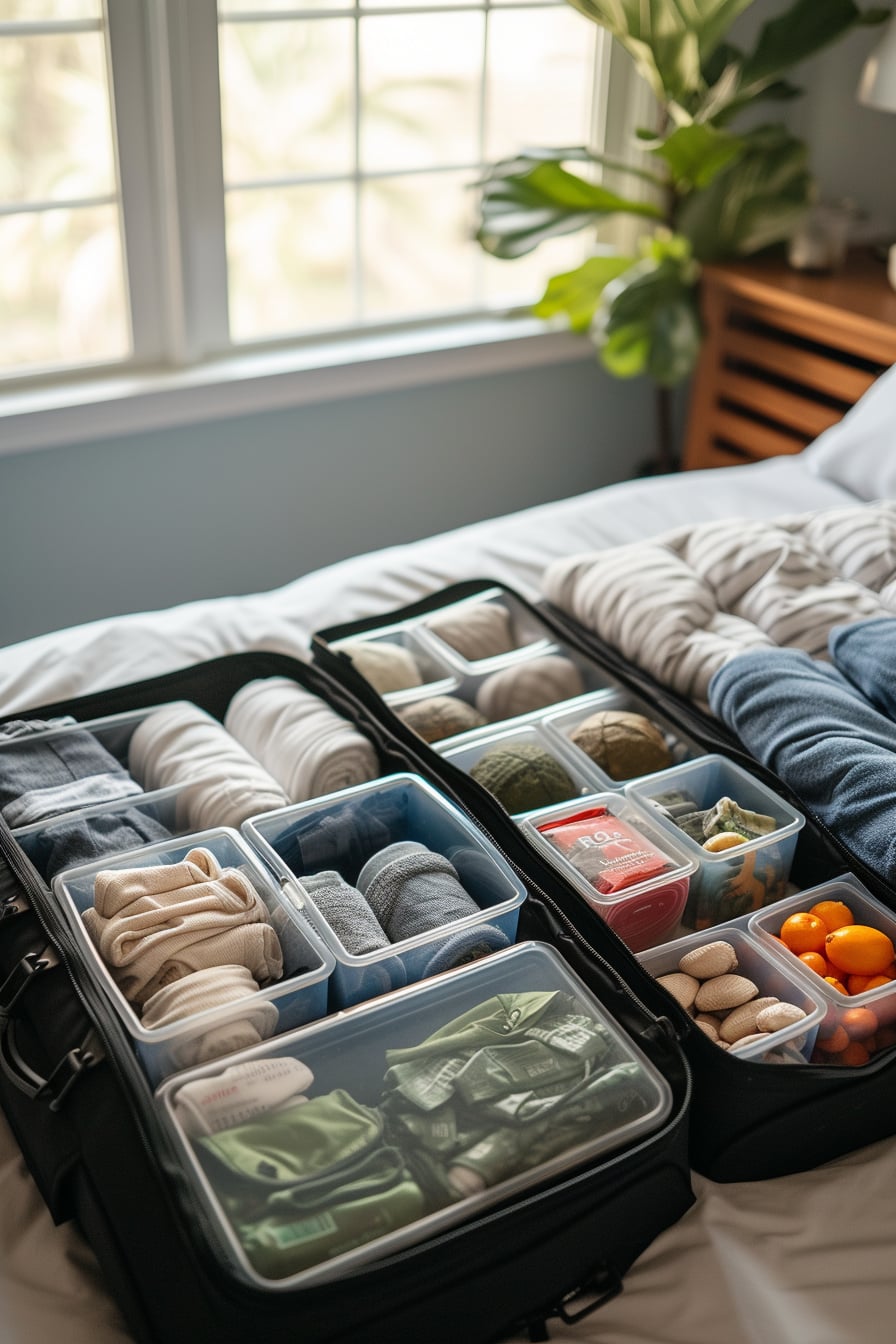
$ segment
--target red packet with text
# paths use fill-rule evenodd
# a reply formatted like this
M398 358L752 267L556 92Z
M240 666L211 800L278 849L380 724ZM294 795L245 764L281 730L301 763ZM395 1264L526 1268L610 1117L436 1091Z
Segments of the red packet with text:
M676 866L654 847L636 830L604 807L599 806L556 821L543 823L536 828L601 894L614 894L629 887L654 878Z

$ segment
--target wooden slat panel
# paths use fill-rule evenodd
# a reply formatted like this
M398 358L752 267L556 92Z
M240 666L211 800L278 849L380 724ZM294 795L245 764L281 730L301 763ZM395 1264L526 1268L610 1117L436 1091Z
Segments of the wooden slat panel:
M870 327L849 314L830 313L825 310L808 311L780 306L772 302L760 302L738 298L732 302L733 309L766 324L819 343L829 345L833 350L844 351L885 367L896 360L896 330L889 331L876 326Z
M736 402L755 412L797 431L808 439L813 438L842 418L843 412L785 390L756 378L726 370L719 376L718 385L718 399Z
M720 443L712 443L705 449L701 463L701 467L710 468L743 465L751 461L755 460Z
M733 328L725 334L725 353L727 357L737 359L767 370L851 404L858 400L875 380L876 375L801 349L782 340Z
M783 454L793 454L802 450L808 441L805 436L795 437L720 408L713 417L713 435L727 440L736 447L741 448L750 458L765 458Z

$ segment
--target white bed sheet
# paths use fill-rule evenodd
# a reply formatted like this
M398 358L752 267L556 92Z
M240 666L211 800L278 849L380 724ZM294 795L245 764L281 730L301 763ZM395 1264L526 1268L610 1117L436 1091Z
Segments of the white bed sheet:
M788 511L833 508L856 501L855 496L806 470L799 457L740 468L631 482L335 565L269 593L199 602L163 611L100 621L0 650L0 714L145 677L224 653L262 647L304 657L311 632L336 622L386 611L460 578L481 576L503 580L534 597L543 566L560 555L649 536L681 524L726 516L769 517ZM694 1176L697 1204L683 1219L659 1237L628 1274L622 1295L574 1327L551 1326L555 1339L604 1344L891 1344L896 1336L896 1290L893 1279L896 1220L896 1140L887 1140L810 1172L772 1181L722 1186ZM92 1256L73 1226L54 1228L5 1125L0 1122L0 1344L130 1344L127 1331L103 1286Z

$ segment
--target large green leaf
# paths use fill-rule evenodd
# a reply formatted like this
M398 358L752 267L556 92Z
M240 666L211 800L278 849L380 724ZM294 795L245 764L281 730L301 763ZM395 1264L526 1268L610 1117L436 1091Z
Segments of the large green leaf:
M702 188L708 185L718 172L744 151L746 141L741 138L706 124L695 123L679 127L659 146L650 152L668 165L674 182L682 189Z
M587 331L590 326L601 295L606 285L635 264L635 257L606 254L591 257L581 266L571 271L556 275L549 280L543 296L533 308L534 315L544 318L565 314L573 331Z
M660 208L651 203L631 200L569 172L559 162L521 157L497 165L481 186L481 221L476 237L483 249L500 258L511 259L530 252L547 238L575 231L598 219L614 213L626 213L657 220L663 218Z
M687 245L683 239L674 237L666 242L656 239L649 255L605 287L592 329L603 365L618 377L629 377L645 372L662 386L675 386L691 373L700 349L701 331L695 288L696 275Z
M701 66L737 17L754 0L569 0L574 8L610 32L630 53L638 70L661 100L669 100L686 105L702 88Z
M763 87L780 76L785 70L819 51L858 24L881 22L891 12L885 9L861 11L852 0L795 0L794 4L783 14L765 24L761 30L755 49L744 61L741 74L742 87L747 91Z
M780 126L760 127L745 137L746 147L741 156L719 172L707 188L684 199L678 215L677 228L690 240L695 256L701 261L713 261L750 254L790 236L802 217L809 203L811 177L808 170L806 146Z

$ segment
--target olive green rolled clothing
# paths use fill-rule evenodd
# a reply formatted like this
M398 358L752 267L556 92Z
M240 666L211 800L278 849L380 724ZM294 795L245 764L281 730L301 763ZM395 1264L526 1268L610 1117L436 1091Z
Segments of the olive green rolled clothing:
M582 1010L573 997L556 991L498 995L458 1018L415 1047L388 1051L382 1107L391 1141L404 1152L411 1170L428 1194L450 1198L503 1181L569 1149L588 1143L646 1113L652 1103L651 1084L640 1065L624 1053L606 1026Z
M364 1106L341 1089L271 1111L247 1123L197 1140L197 1153L253 1267L267 1278L280 1279L364 1244L421 1217L428 1209L422 1192L408 1172L400 1153L385 1141L382 1114L375 1108Z
M86 930L123 994L131 1003L140 1006L168 984L207 966L244 965L260 986L279 979L283 971L282 949L266 907L248 879L236 869L222 869L210 851L196 847L179 863L98 872L94 885L94 908L83 912Z

